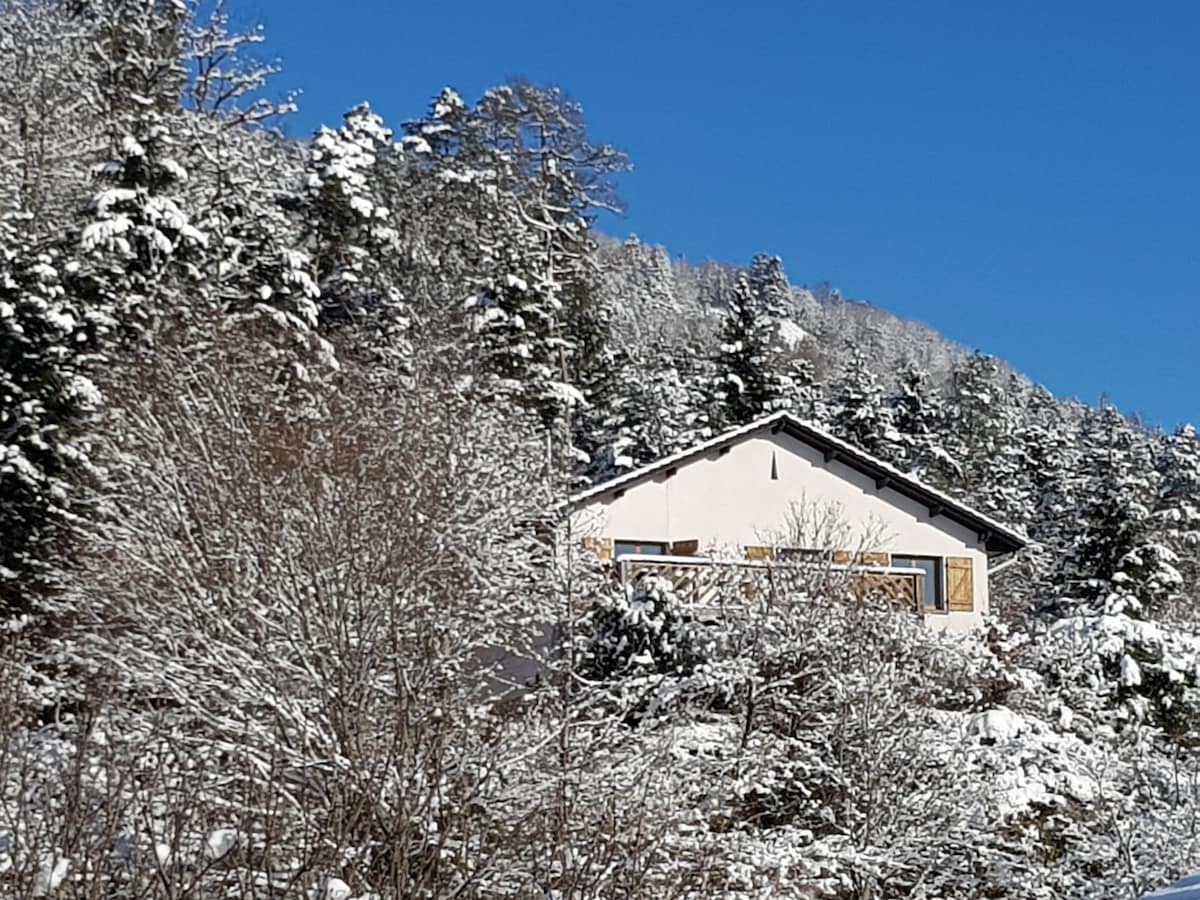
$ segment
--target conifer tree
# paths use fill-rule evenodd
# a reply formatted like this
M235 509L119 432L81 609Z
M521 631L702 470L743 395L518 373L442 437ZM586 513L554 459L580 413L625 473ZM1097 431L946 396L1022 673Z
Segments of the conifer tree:
M114 138L119 138L130 130L130 124L148 113L171 114L179 108L187 83L187 75L183 63L183 45L192 19L187 5L181 0L72 0L72 12L86 24L92 36L89 46L93 66L98 75L96 82L99 105Z
M892 430L891 411L884 401L882 385L870 367L864 353L857 348L853 348L830 401L832 410L830 424L837 435L870 453L878 455Z
M909 361L900 374L895 392L889 399L891 429L885 435L882 450L883 455L903 470L915 473L920 477L938 460L945 458L946 452L941 446L941 438L938 429L944 415L940 394L931 384L929 374L913 361Z
M727 302L725 314L719 336L719 353L716 359L717 373L715 388L716 410L720 419L719 428L744 424L772 411L780 400L772 342L775 323L763 306L761 297L755 293L747 276L743 273L738 278Z
M1032 596L1040 586L1043 594L1050 581L1050 575L1068 552L1077 534L1076 523L1078 506L1083 487L1079 472L1079 450L1075 438L1075 425L1067 409L1044 388L1037 385L1030 393L1016 437L1024 453L1030 490L1025 526L1033 544L1023 553L1028 562L1027 578L1017 587Z
M996 358L976 352L956 366L951 375L951 394L945 407L946 459L943 465L934 467L931 473L939 485L969 500L984 510L1021 525L1021 512L1029 504L1029 488L1025 478L1027 467L1017 435L1023 389L1014 377L1004 369Z
M325 329L352 328L353 345L402 367L410 355L408 340L409 313L402 296L382 273L385 262L395 253L398 236L390 221L391 214L380 198L379 168L392 151L392 133L364 102L347 112L339 129L319 128L309 145L303 198L298 206L308 225L308 253L315 267L314 279L320 289L320 322Z
M621 314L633 319L637 331L644 334L647 327L657 328L679 308L674 273L667 252L661 247L644 244L632 234L623 244L618 258L620 271L609 273L610 278L619 279L618 291L624 302Z
M455 92L443 91L426 119L406 124L405 146L418 165L452 187L465 206L487 209L487 215L472 215L473 231L462 238L473 257L467 273L475 291L466 305L476 366L495 392L536 408L547 423L560 417L564 408L584 400L579 388L563 379L577 344L594 344L607 327L607 313L591 309L584 300L593 296L597 276L591 258L595 246L588 227L596 209L619 209L613 177L628 166L624 154L608 145L591 142L579 106L556 88L517 82L487 91L477 104L469 108ZM604 357L589 349L593 360Z
M71 267L59 246L35 247L28 242L23 220L0 219L0 630L21 626L18 618L37 612L37 598L55 586L57 573L70 557L75 518L85 509L78 483L93 474L86 426L102 398L88 375L88 361L114 323L100 307L81 302L67 291L62 273Z
M430 306L452 303L461 308L469 366L483 395L513 400L537 409L548 426L560 416L568 342L563 335L565 314L561 282L554 276L549 236L542 234L516 195L518 191L538 192L538 186L521 179L532 174L527 159L518 159L523 136L509 134L508 92L490 92L480 103L470 107L455 91L445 88L434 101L427 117L406 123L403 145L411 162L409 178L426 199L426 208L433 206L447 214L439 230L414 235L420 266L429 258L440 261L432 276L441 283L422 300Z
M757 298L759 308L774 325L790 317L792 310L790 285L783 268L783 263L781 257L760 253L753 256L747 275L747 279L751 293Z
M1084 437L1086 441L1082 463L1086 474L1082 511L1082 528L1078 531L1060 578L1065 594L1107 612L1123 612L1141 615L1149 608L1164 605L1181 586L1174 553L1155 538L1151 510L1158 488L1147 440L1109 404L1090 415Z
M779 405L788 409L801 418L824 424L830 414L824 399L822 385L817 381L815 365L811 360L802 356L796 356L783 363L783 370L778 379L781 400Z
M113 158L93 170L99 189L89 205L80 238L81 266L72 279L74 289L82 292L92 306L112 311L124 336L153 342L162 328L189 322L205 295L203 266L209 238L192 224L179 194L189 175L174 156L175 144L167 119L150 112L135 123L135 130L119 139Z
M589 479L600 481L653 461L666 454L669 424L664 419L665 395L669 389L669 380L674 373L666 370L653 359L630 357L626 351L621 351L613 361L613 379L611 390L604 403L592 402L583 413L590 425L591 434L600 439L589 449Z
M1179 558L1179 567L1184 584L1195 597L1200 572L1200 471L1200 441L1193 426L1185 423L1173 433L1160 439L1160 450L1156 457L1159 480L1154 509L1155 524L1165 543Z

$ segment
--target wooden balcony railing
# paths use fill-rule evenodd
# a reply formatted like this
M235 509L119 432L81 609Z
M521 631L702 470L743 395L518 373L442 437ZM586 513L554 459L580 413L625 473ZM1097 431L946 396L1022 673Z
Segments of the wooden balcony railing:
M749 604L779 602L799 592L845 591L857 597L885 600L918 612L925 592L923 569L856 564L847 565L818 562L786 562L725 560L717 558L627 554L617 558L616 565L622 584L630 585L647 576L661 576L671 584L676 595L698 615L719 614L731 606L743 607Z

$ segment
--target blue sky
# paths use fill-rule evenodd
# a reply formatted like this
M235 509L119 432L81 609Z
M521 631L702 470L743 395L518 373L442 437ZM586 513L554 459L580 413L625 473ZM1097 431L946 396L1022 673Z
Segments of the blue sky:
M301 135L366 99L394 126L421 113L442 85L455 86L469 100L511 75L559 85L583 104L592 136L625 148L636 168L620 182L628 215L602 223L606 231L665 245L673 255L746 263L754 252L779 253L794 284L830 281L844 294L928 323L958 342L1001 356L1056 393L1095 402L1104 392L1122 409L1168 427L1200 419L1197 293L1200 289L1200 2L1005 1L1001 2L808 0L786 3L620 2L427 3L249 0L233 10L266 26L267 50L285 65L276 83L303 91L287 131Z

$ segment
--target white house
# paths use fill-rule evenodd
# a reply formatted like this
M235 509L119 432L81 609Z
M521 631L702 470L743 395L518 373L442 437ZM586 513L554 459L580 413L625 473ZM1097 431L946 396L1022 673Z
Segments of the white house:
M1025 547L1026 539L1017 531L924 484L813 425L781 411L573 496L570 520L571 540L589 546L604 559L701 565L736 559L751 565L811 565L817 560L853 569L864 577L911 577L913 608L932 625L960 632L978 626L989 607L988 574L1003 558Z

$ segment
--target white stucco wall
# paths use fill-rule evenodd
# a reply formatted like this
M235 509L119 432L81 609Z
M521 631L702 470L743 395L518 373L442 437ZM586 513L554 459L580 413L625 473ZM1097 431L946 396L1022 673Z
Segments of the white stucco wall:
M838 461L825 462L822 452L784 433L774 434L765 429L729 446L722 456L716 450L679 464L673 476L662 471L643 481L628 485L618 497L604 491L580 506L572 516L572 537L595 536L615 539L671 542L698 539L701 553L726 552L739 557L745 545L818 546L810 540L804 543L788 536L788 525L793 508L835 511L842 523L833 549L880 550L895 554L973 558L974 613L926 614L929 625L962 632L977 626L988 607L986 551L974 532L941 516L931 518L928 508L888 488L877 489L873 479ZM778 479L772 479L772 454Z

